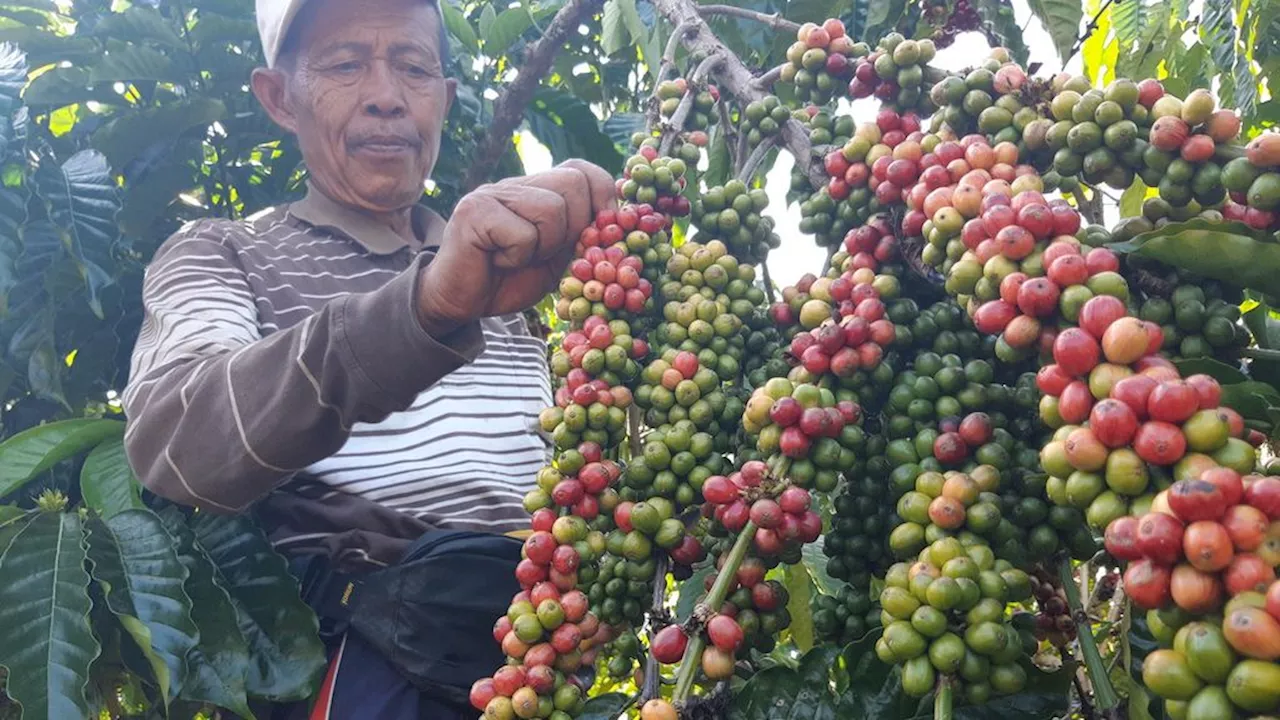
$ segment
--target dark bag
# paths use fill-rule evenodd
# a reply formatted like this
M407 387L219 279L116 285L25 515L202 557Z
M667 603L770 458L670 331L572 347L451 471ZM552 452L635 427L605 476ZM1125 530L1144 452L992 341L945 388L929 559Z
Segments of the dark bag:
M357 633L420 690L446 701L467 706L471 684L501 666L505 657L491 633L495 620L506 612L512 597L520 588L513 571L520 559L522 542L507 536L459 530L432 530L422 536L408 549L399 563L356 578L334 580L332 576L311 585L325 591L309 594L308 600L321 616L323 624Z

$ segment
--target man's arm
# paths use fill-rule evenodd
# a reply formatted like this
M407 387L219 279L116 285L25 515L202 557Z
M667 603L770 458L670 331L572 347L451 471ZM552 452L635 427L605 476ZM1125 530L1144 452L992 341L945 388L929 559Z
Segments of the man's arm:
M477 322L467 322L438 340L423 329L416 310L421 270L414 266L375 292L335 299L298 325L262 338L256 322L257 310L245 275L223 238L206 224L186 229L163 247L149 267L143 289L145 317L135 351L130 382L123 399L129 419L126 441L127 454L141 482L155 493L181 503L224 512L241 511L301 469L340 450L355 423L378 422L391 413L407 408L421 391L477 356L484 345Z

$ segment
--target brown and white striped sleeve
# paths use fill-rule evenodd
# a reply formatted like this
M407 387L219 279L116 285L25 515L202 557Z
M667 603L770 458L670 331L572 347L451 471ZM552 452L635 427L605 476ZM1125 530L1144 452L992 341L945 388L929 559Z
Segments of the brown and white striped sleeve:
M355 423L375 423L409 406L420 392L479 355L485 343L478 323L463 327L441 341L429 336L418 323L413 304L423 256L400 275L373 292L339 297L291 328L262 336L252 289L234 248L235 234L249 231L244 226L226 221L202 221L183 228L160 248L148 269L143 288L144 320L133 356L130 381L122 397L127 415L126 450L135 472L146 488L173 501L221 512L239 512L307 466L339 451Z

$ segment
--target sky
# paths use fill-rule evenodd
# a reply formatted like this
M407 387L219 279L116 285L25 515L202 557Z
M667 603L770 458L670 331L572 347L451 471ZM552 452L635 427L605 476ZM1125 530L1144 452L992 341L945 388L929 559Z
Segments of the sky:
M781 247L771 252L767 261L772 279L780 288L792 284L806 273L820 273L826 255L825 250L817 245L811 236L801 233L798 228L800 217L798 205L786 206L785 195L789 186L792 157L784 151L766 178L766 190L771 199L767 212L776 221L776 229L782 240ZM1032 16L1025 0L1013 0L1015 17L1019 25L1025 27L1025 41L1030 50L1030 63L1042 63L1038 75L1047 77L1063 68L1049 36ZM967 33L957 37L953 45L939 52L930 64L941 69L959 71L976 64L978 59L987 57L990 49L985 36L978 33ZM531 173L549 168L553 164L549 151L525 131L519 147L526 171ZM840 113L852 113L857 122L873 121L878 105L871 100L861 100L855 103L841 102ZM1078 55L1068 68L1075 72L1081 71Z

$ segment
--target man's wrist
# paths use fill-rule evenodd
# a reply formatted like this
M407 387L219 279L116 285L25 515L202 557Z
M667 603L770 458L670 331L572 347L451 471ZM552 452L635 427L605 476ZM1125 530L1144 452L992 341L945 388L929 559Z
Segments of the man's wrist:
M441 340L459 329L464 323L451 319L439 311L431 290L431 281L428 268L423 268L419 274L415 306L417 323L427 335L437 340Z

